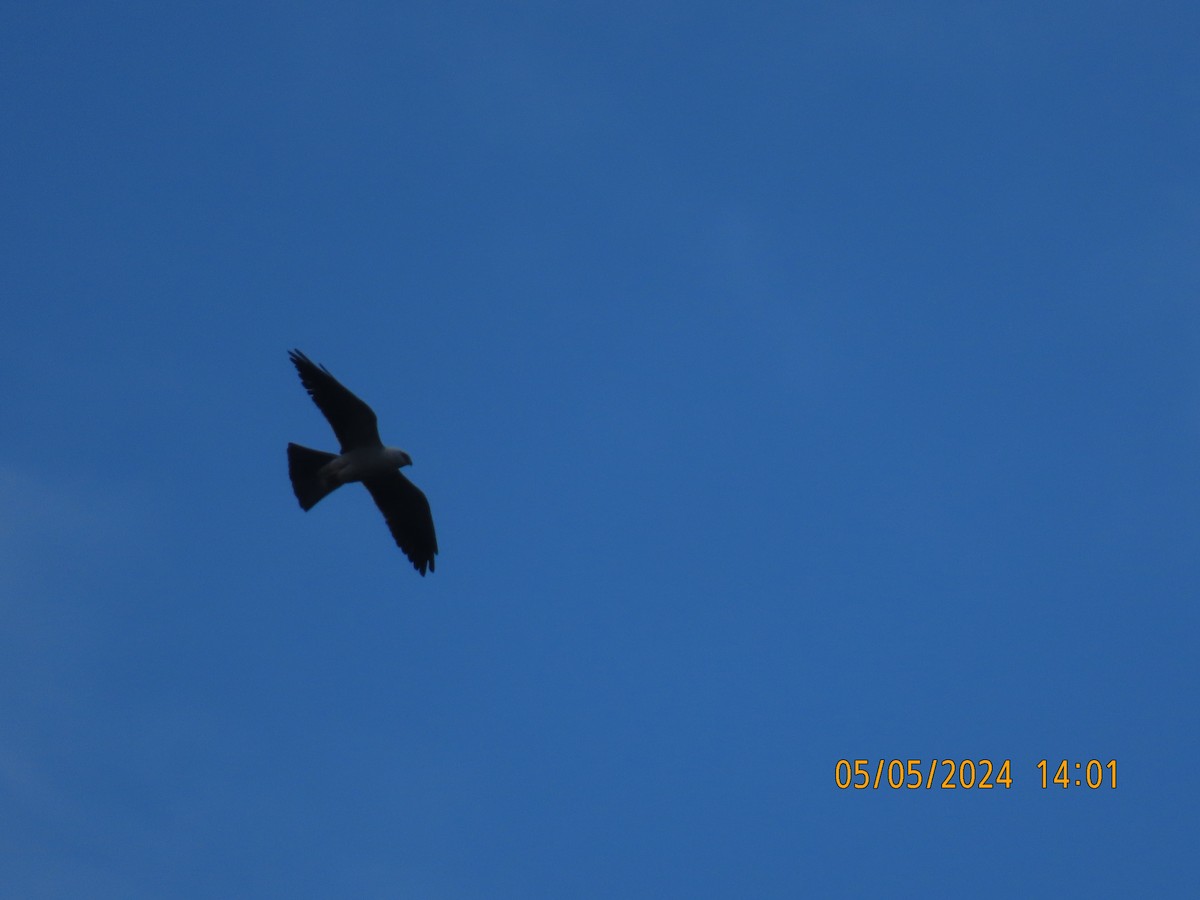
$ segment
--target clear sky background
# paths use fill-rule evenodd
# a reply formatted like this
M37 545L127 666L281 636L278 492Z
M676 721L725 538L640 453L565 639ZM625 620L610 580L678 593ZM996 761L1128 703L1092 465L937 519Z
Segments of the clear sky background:
M0 10L4 137L0 143L0 386L0 889L8 897L401 897L1196 896L1200 487L1200 8L1194 2L447 3L4 3ZM305 515L287 485L285 444L336 445L285 356L298 346L375 407L385 442L407 449L434 512L442 554L423 580L397 550L365 491L347 487ZM1011 790L838 790L833 775L838 759L1011 759ZM1041 760L1118 760L1118 789L1040 789Z

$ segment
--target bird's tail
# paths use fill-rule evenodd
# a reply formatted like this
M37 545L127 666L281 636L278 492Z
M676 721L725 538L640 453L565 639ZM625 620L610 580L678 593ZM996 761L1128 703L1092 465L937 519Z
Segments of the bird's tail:
M289 443L287 448L289 473L294 493L303 509L307 511L339 486L339 482L330 482L321 476L320 471L327 463L336 458L336 454L320 451Z

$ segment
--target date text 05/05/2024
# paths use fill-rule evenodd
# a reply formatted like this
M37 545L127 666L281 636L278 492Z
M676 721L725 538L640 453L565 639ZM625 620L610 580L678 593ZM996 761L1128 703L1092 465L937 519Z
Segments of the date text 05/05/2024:
M1014 783L1011 760L932 759L927 761L919 759L880 759L873 762L867 759L841 759L834 765L835 786L840 789L957 789L1011 789ZM1093 759L1076 761L1065 759L1053 760L1043 759L1036 763L1036 782L1042 789L1079 787L1093 790L1103 788L1115 789L1117 785L1117 761Z

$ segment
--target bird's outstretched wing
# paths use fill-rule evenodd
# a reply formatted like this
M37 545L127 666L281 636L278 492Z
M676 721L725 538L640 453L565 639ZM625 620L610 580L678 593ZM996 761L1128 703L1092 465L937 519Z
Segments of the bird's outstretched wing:
M435 531L429 504L423 492L398 471L365 479L363 483L384 516L395 542L422 576L435 569L434 557L438 551Z
M323 366L316 365L299 350L291 350L288 355L298 372L302 383L335 432L343 453L357 448L382 446L378 431L376 415L368 405L345 387Z

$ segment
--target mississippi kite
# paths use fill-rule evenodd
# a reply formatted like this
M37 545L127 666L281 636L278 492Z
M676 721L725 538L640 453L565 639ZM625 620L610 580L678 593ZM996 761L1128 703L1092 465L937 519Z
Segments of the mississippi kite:
M342 447L340 455L307 448L293 443L288 444L289 473L295 495L305 512L342 484L358 481L364 485L383 514L396 543L421 575L434 571L437 542L429 504L424 494L398 470L413 463L404 450L384 446L379 437L376 416L371 408L334 378L326 368L315 364L299 350L291 350L288 356L298 372L303 385L331 426Z

